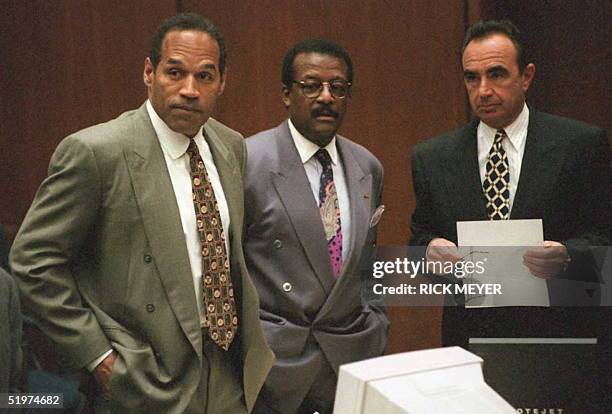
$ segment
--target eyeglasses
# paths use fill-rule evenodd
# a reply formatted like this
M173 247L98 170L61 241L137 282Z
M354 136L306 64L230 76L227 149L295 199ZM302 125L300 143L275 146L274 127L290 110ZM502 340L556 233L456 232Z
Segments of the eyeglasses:
M348 95L352 84L350 82L343 80L333 80L329 82L323 82L313 79L311 80L294 81L292 82L298 84L304 96L311 99L317 98L322 92L326 84L332 96L338 99L343 99Z

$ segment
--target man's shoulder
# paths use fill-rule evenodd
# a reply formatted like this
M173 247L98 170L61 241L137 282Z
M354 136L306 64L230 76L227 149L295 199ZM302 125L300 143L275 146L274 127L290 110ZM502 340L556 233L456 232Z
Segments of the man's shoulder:
M339 147L344 151L350 151L353 156L360 165L365 166L370 169L382 170L382 165L378 158L369 150L362 145L344 136L338 135L337 140Z
M546 131L555 135L560 139L573 140L578 139L582 139L586 136L598 136L603 133L603 129L594 125L578 120L538 111L532 110L529 122L529 130Z
M133 139L142 136L145 128L149 128L154 131L149 118L145 111L141 108L124 112L114 119L85 128L71 134L64 139L60 145L67 145L75 142L90 148L95 151L101 149L120 150L129 142Z
M246 138L247 148L258 146L263 143L269 143L272 141L279 139L283 136L287 135L290 136L288 127L285 122L281 123L281 124L269 129L261 131L257 133ZM285 132L283 128L287 129Z
M246 138L245 140L248 156L247 162L250 163L253 161L262 159L269 159L275 156L277 150L273 150L278 147L278 142L282 139L291 139L287 123L284 122L273 128L262 131Z
M243 138L242 134L219 121L211 117L207 121L206 125L214 130L218 135L222 136L224 141L241 142Z
M457 145L463 145L466 140L476 139L476 130L477 122L473 121L459 128L441 133L433 137L420 142L416 145L414 150L416 154L438 156L454 150Z

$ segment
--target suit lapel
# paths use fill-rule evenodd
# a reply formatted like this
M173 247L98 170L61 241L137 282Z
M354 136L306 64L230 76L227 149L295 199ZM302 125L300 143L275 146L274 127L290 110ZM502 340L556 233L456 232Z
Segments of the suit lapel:
M145 233L150 245L153 258L175 316L201 360L201 335L189 260L179 212L171 181L160 145L144 105L138 111L138 119L133 132L134 142L132 150L126 150L125 155Z
M211 120L204 125L205 138L211 150L214 162L218 172L229 211L230 219L230 226L229 233L232 241L235 237L239 241L242 236L242 229L244 205L242 186L242 181L238 163L233 153L229 151L217 133L210 126Z
M544 201L552 190L552 183L555 182L562 164L563 152L560 147L555 147L554 140L550 130L544 127L539 122L538 115L535 110L531 110L525 147L518 186L511 213L511 218L529 218L544 217L543 207L545 203Z
M294 230L319 282L325 291L329 293L334 284L323 226L316 201L313 196L311 188L302 163L289 131L288 125L285 121L276 131L279 164L277 168L271 172L272 181L290 220Z
M448 198L453 204L450 211L454 211L458 213L455 219L460 220L487 220L486 206L479 172L476 130L478 122L474 121L459 131L452 141L453 145L450 157L439 168L447 170L446 177Z
M369 228L369 216L371 200L372 180L371 174L365 174L355 159L344 137L337 137L337 144L342 161L350 202L351 231L350 238L350 248L349 253L343 266L342 275L348 269L354 266L354 261L360 261L361 248L364 244Z

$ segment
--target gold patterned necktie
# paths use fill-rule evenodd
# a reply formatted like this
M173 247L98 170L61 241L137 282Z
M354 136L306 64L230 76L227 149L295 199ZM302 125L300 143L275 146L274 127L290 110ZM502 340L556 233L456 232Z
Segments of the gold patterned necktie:
M510 192L509 188L510 178L510 171L507 156L502 144L507 135L503 129L498 129L487 159L485 177L483 184L483 190L487 203L486 207L490 220L504 220L509 218L509 208Z
M237 332L238 320L230 271L230 266L226 251L224 234L217 201L209 177L195 141L191 139L187 150L190 160L190 170L193 200L196 217L197 228L201 243L204 314L205 320L204 324L212 341L223 349L227 351Z

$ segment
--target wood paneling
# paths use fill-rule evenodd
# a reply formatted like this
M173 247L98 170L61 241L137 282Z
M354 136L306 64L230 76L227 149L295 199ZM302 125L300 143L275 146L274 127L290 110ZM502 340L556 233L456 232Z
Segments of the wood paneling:
M510 0L474 0L483 3L482 13L485 18L509 18L522 31L528 59L536 65L536 77L528 93L528 102L537 109L559 115L577 119L603 127L609 132L612 128L612 118L609 113L612 106L612 76L610 70L612 47L612 3L608 0L546 0L532 1Z
M3 28L0 40L1 85L0 140L0 186L2 193L0 200L0 222L7 225L9 232L14 232L21 222L37 188L44 177L51 153L63 137L84 127L111 119L125 110L139 106L146 96L142 78L143 63L148 51L151 36L161 21L175 12L175 2L168 0L152 2L141 0L130 2L115 0L101 2L93 1L49 1L45 0L25 1L14 0L4 3L0 22Z

